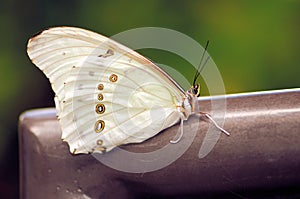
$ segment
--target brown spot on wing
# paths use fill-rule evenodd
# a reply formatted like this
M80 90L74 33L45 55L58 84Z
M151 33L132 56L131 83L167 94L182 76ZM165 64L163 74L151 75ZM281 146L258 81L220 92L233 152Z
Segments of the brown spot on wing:
M102 55L97 56L99 57L106 58L110 56L114 55L114 51L112 49L108 49L106 53Z

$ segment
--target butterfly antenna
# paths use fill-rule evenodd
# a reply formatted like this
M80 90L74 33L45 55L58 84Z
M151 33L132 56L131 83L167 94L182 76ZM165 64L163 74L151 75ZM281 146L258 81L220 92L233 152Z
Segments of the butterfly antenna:
M209 44L209 40L208 40L205 47L204 51L201 57L200 62L198 66L197 70L194 77L193 85L195 85L196 81L204 67L210 58L210 56L207 57L204 63L205 64L202 64L205 54L207 51L208 46Z
M208 56L200 69L197 75L196 80L198 78L205 66L209 60L210 58L210 56Z

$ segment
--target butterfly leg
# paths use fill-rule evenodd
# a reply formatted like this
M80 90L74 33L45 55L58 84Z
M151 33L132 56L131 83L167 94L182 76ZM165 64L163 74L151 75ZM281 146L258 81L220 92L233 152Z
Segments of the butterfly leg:
M180 122L180 126L178 130L178 133L176 133L180 135L179 136L178 138L174 140L170 140L170 143L175 144L179 142L183 136L183 118L181 118Z
M202 112L201 111L197 113L201 116L202 116L207 120L208 120L213 123L215 127L223 133L227 135L228 136L231 134L217 124L214 120L208 113Z

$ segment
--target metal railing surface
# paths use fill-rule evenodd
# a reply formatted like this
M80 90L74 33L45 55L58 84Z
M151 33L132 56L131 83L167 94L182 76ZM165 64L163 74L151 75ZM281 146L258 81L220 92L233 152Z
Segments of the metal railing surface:
M177 160L165 167L151 172L139 173L128 173L111 168L103 164L91 155L71 155L66 144L60 140L61 132L56 116L54 108L28 111L20 116L19 132L20 148L20 164L21 198L109 198L240 198L300 198L300 89L285 90L231 95L226 96L226 110L224 128L230 132L230 136L221 135L212 149L205 157L199 158L199 150L205 139L205 133L209 127L208 122L201 121L195 137L190 138L189 131L200 118L192 117L184 123L185 130L183 139L193 139L192 143L184 153ZM141 153L163 148L177 133L178 125L174 125L148 141L139 144L127 145L121 148L132 152ZM210 112L213 102L224 99L224 96L199 98L200 110Z

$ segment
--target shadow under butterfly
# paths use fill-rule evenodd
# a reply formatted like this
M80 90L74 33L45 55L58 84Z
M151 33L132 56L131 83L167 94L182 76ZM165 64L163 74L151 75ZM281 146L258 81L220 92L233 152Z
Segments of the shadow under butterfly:
M50 81L55 94L55 101L57 114L62 130L62 139L69 144L70 152L74 154L83 153L100 153L107 152L120 145L131 143L140 143L154 136L163 130L179 122L180 126L178 133L171 143L178 143L183 135L183 121L188 119L190 115L196 114L205 120L213 123L215 127L228 136L230 134L218 125L209 114L199 111L197 98L200 94L200 85L196 83L200 74L210 57L204 58L209 42L207 43L190 89L185 91L165 72L148 59L123 45L113 40L94 32L74 27L55 27L43 31L32 37L28 42L27 53L34 64L43 71Z

